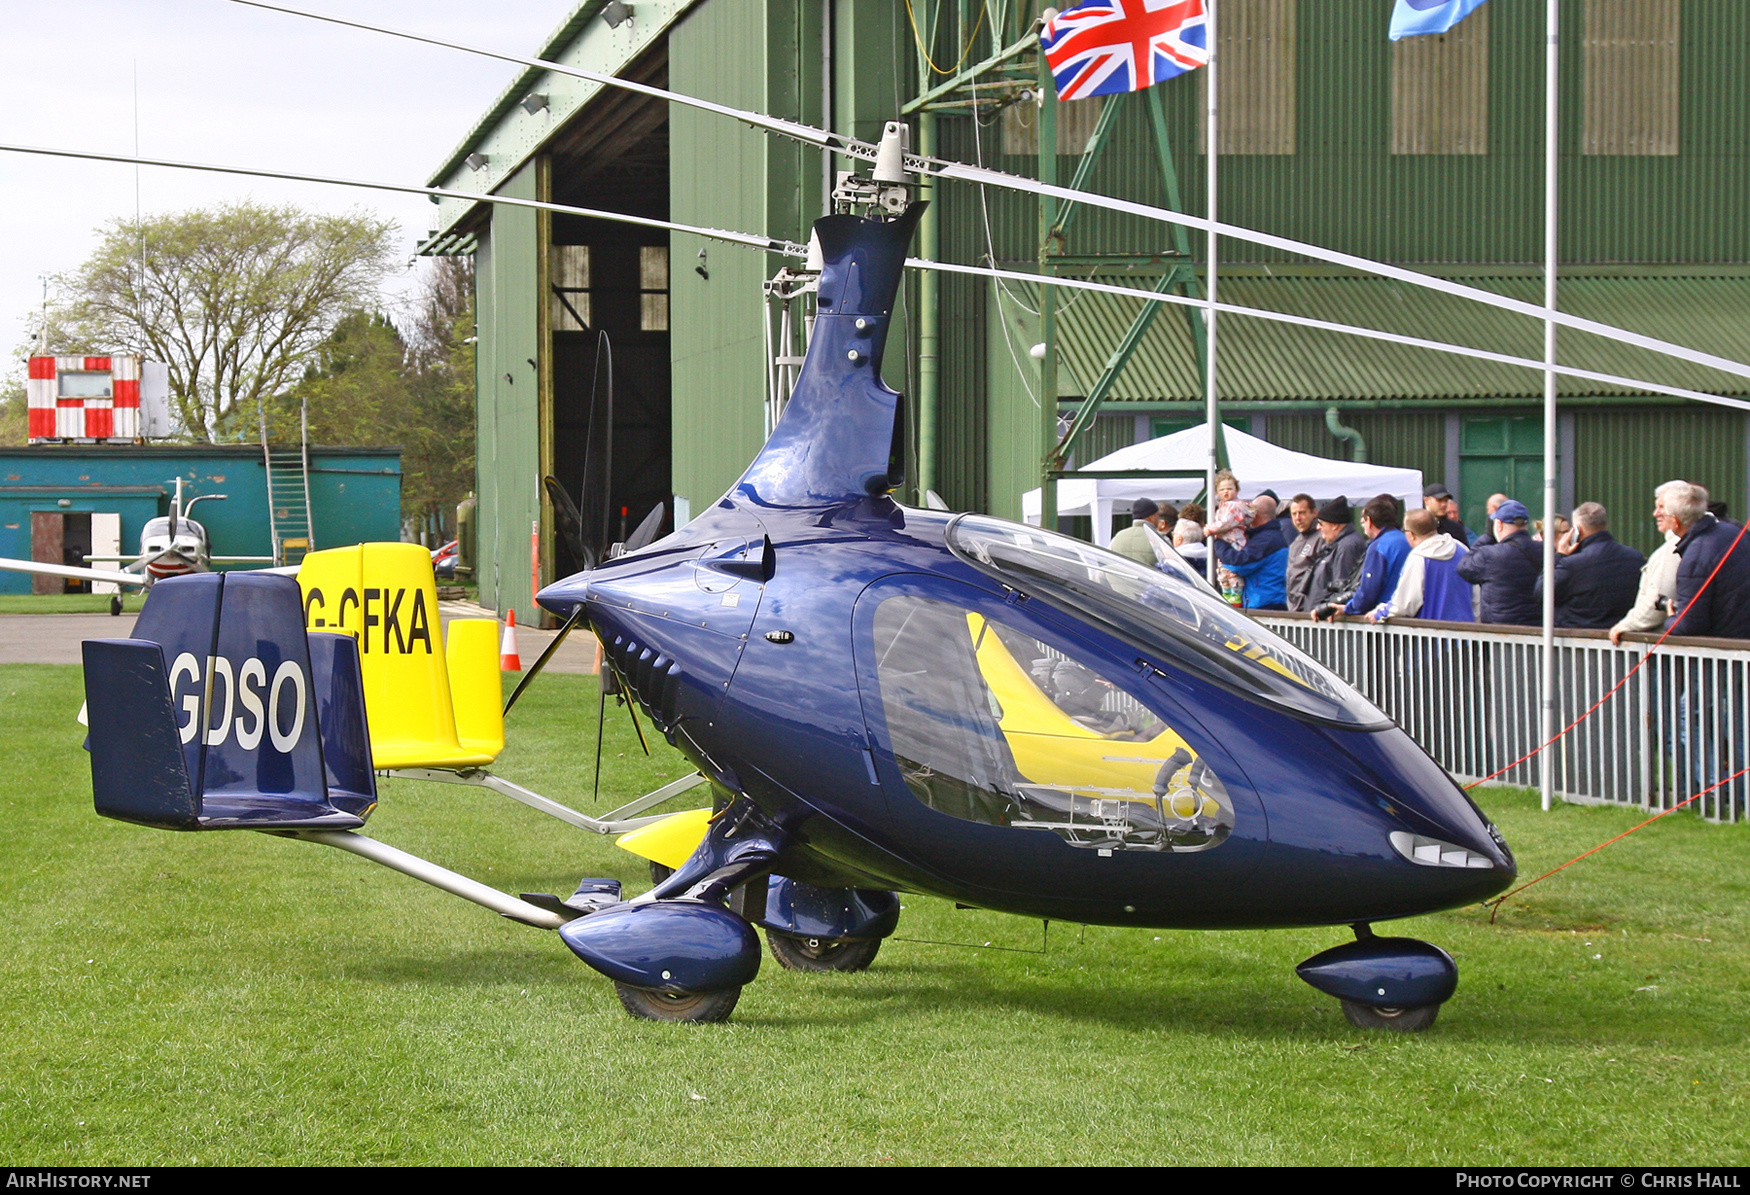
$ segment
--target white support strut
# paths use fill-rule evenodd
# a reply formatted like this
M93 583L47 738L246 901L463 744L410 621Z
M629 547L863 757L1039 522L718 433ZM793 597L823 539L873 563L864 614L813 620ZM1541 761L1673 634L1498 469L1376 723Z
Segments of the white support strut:
M344 830L299 830L287 836L338 848L357 855L499 913L508 918L540 928L555 929L565 924L568 919L377 840Z
M398 768L383 773L391 777L476 786L509 797L538 811L579 828L603 835L623 834L661 820L668 815L635 816L708 781L699 773L684 777L609 812L601 818L591 817L480 768L447 769L429 768Z

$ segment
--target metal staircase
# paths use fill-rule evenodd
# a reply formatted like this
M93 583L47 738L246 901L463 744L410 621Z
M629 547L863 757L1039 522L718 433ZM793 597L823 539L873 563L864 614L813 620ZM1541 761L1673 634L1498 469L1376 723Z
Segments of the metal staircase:
M300 408L300 439L297 445L275 445L271 442L264 410L261 419L261 436L268 490L268 503L273 556L277 566L298 565L308 552L315 550L309 493L309 458L307 428L307 408Z

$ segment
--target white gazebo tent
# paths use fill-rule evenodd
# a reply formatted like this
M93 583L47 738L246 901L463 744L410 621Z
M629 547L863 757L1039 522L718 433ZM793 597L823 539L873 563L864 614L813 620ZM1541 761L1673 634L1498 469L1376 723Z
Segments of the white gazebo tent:
M1209 456L1209 430L1200 425L1161 438L1126 447L1083 467L1083 473L1181 472L1195 476L1163 477L1065 477L1058 482L1057 514L1092 516L1094 541L1104 546L1110 539L1113 512L1142 497L1182 502L1192 499L1205 488L1204 472ZM1241 483L1241 496L1248 498L1271 488L1286 502L1295 492L1309 493L1321 502L1342 495L1355 505L1381 494L1389 494L1414 507L1421 504L1423 483L1421 471L1328 459L1286 449L1228 427L1224 431L1229 467ZM1042 490L1034 488L1022 497L1025 522L1040 523Z

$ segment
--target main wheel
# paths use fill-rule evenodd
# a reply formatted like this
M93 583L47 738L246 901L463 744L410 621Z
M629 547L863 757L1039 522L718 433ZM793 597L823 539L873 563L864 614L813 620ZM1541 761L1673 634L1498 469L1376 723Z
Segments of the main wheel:
M881 944L879 939L845 941L798 936L767 929L767 939L772 955L786 969L816 972L830 971L851 972L867 969L876 956Z
M737 1004L741 988L737 987L715 992L686 994L663 992L633 987L622 983L615 983L617 994L627 1012L637 1018L668 1022L714 1023L726 1021Z
M111 616L120 616L123 612L123 603L121 595L118 593L111 595L109 612Z
M653 860L649 864L649 869L652 885L660 884L674 874L675 869Z
M1434 1025L1440 1006L1436 1004L1410 1008L1385 1008L1369 1006L1346 1000L1340 1000L1344 1015L1353 1026L1364 1029L1385 1029L1400 1032L1419 1032Z

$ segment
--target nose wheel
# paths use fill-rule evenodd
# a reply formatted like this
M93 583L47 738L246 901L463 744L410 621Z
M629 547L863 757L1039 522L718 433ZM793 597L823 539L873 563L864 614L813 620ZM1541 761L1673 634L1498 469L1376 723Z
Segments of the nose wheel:
M616 991L625 1010L636 1018L667 1022L704 1023L719 1023L727 1020L737 1005L741 987L706 993L677 993L638 988L622 983L615 983Z
M1363 1029L1381 1029L1407 1033L1424 1031L1434 1024L1440 1008L1438 1004L1409 1008L1373 1007L1348 1000L1339 1000L1343 1013L1351 1025Z
M1356 940L1323 952L1299 964L1297 974L1317 990L1338 999L1347 1020L1357 1028L1419 1033L1434 1025L1440 1006L1454 994L1457 984L1457 969L1449 954L1435 945L1408 938L1376 937L1366 924L1355 925Z

